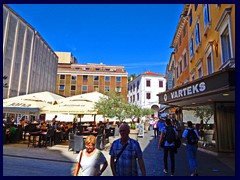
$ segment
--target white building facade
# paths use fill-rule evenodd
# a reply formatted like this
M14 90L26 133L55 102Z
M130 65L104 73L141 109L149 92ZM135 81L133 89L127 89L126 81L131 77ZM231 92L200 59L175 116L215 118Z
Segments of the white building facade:
M160 108L159 99L157 95L158 93L166 91L166 80L165 76L157 73L150 72L146 72L138 76L128 84L128 102L134 104L138 105L139 107L146 108L150 108L158 106L158 108Z
M3 80L3 84L7 83L7 87L3 87L3 98L7 98L38 92L47 91L55 93L56 89L57 68L58 64L58 57L51 48L35 29L31 26L22 18L6 5L4 3L3 8L3 76L7 78Z

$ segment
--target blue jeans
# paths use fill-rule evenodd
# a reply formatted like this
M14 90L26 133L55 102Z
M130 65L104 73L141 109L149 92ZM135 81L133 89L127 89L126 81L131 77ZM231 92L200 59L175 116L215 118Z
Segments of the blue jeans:
M191 173L195 173L194 172L197 167L197 144L187 144L187 152L189 161L189 165L190 167Z

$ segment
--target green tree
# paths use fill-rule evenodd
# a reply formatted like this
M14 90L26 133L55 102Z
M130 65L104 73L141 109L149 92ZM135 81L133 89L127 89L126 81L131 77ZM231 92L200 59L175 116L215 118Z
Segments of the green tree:
M208 105L204 106L198 106L195 110L194 115L199 118L200 118L200 120L204 122L206 128L208 123L208 122L211 118L213 115L213 110L212 106Z
M136 78L137 77L136 74L130 74L132 75L128 76L128 82L130 82ZM132 79L132 80L131 81L131 79Z

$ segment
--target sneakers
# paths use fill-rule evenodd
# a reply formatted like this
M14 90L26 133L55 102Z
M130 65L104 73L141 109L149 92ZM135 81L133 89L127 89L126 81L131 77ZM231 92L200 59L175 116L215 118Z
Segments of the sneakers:
M163 172L166 174L169 172L165 169L163 169Z

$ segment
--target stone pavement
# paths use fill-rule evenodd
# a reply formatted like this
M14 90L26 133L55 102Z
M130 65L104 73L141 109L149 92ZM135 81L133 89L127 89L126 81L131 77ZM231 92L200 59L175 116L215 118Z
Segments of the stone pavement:
M27 147L27 144L7 144L3 146L3 157L21 157L28 158L36 160L44 160L60 162L65 163L71 163L71 169L69 172L73 171L75 164L77 154L72 152L73 151L68 151L68 147L66 144L61 145L57 145L50 147L45 148L45 147L40 148L36 147ZM235 156L223 156L219 157L213 154L209 154L203 150L199 149L198 154L199 176L235 176ZM163 168L163 150L159 151L157 148L158 139L153 139L153 131L149 131L145 133L143 138L139 138L139 142L143 152L143 156L145 163L146 168L147 176L167 176L162 172ZM187 156L185 147L183 144L178 150L178 152L175 157L175 176L189 176L189 168ZM103 176L112 176L109 164L109 165L102 175ZM109 150L102 150L109 163L109 155ZM51 166L52 170L54 171L54 166ZM4 168L4 161L3 163L3 170ZM71 176L71 174L68 175Z

